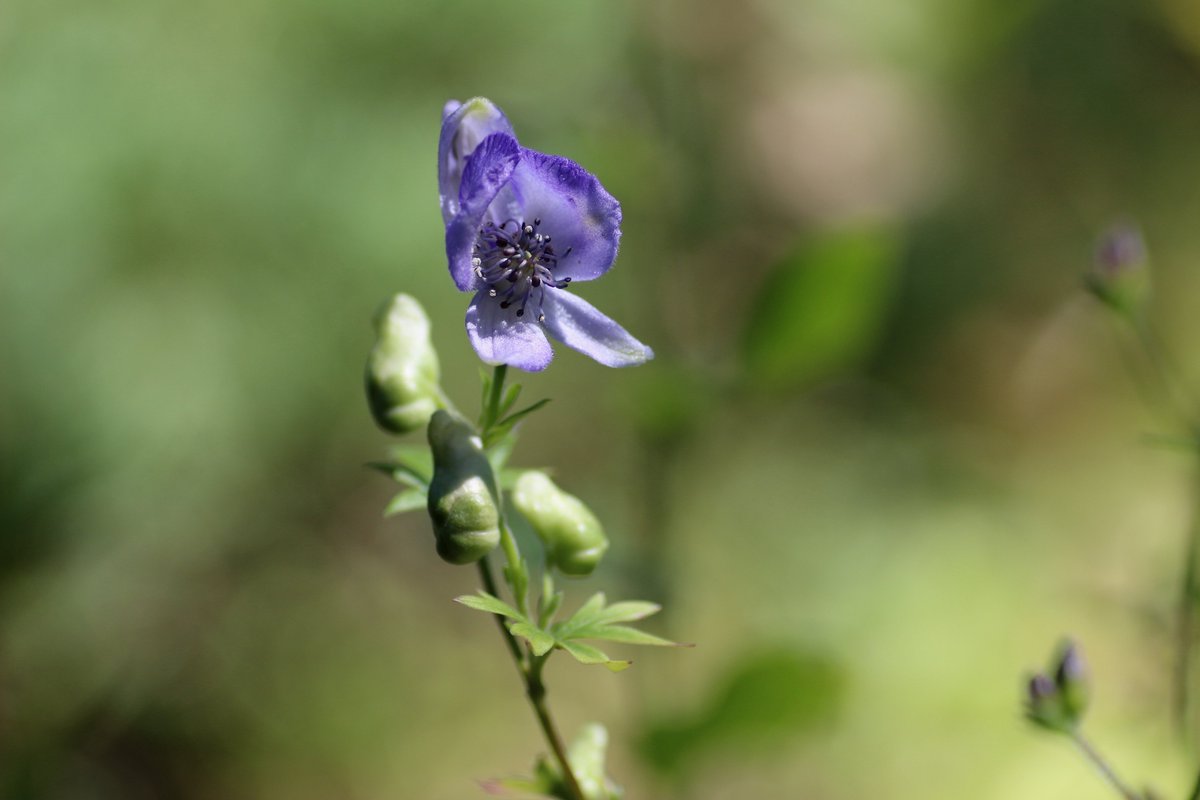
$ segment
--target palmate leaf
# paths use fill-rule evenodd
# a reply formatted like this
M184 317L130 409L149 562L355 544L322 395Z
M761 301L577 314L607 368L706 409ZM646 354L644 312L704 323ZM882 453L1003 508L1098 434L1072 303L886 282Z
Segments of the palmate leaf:
M658 646L688 646L614 622L642 619L662 609L657 604L641 601L624 601L608 606L603 593L596 593L567 620L551 627L560 647L584 664L604 664L615 671L627 668L632 662L611 659L602 650L578 640L596 640L611 641L623 644Z
M607 606L604 593L595 593L568 620L546 627L563 596L554 589L552 581L543 579L543 595L547 604L538 615L538 623L498 598L484 592L455 598L457 602L474 609L502 616L512 620L507 627L511 633L526 640L535 656L541 657L556 648L564 650L581 663L591 665L600 664L613 671L621 671L631 666L632 661L611 658L602 650L581 640L597 640L636 645L691 647L615 622L641 619L661 609L655 604L642 601L626 601Z

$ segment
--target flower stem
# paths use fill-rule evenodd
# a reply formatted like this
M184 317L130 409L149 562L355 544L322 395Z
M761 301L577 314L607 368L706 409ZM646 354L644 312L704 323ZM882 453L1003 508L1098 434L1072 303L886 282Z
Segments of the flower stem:
M546 700L547 690L541 674L549 654L537 657L530 654L527 659L516 639L507 628L501 615L494 615L502 635L525 687L526 693L545 738L558 763L566 789L574 800L586 800L569 760L564 743L551 714ZM485 590L494 596L499 596L488 556L478 562L479 571Z
M558 764L566 790L573 800L586 800L569 760L563 740L553 719L546 700L547 690L541 674L550 654L536 656L521 647L500 616L496 614L496 620L525 688L526 693L545 738ZM507 564L506 576L518 611L527 614L526 593L528 578L515 538L502 511L499 522L501 545ZM485 441L489 430L498 420L508 365L495 366L490 389L481 416L481 433ZM481 579L487 592L495 597L499 594L488 556L478 562Z
M1070 733L1073 740L1087 759L1101 774L1108 783L1126 800L1144 800L1141 795L1135 792L1122 782L1116 774L1113 768L1084 736L1077 728Z
M483 410L481 428L486 437L489 428L498 421L500 404L503 396L503 390L506 377L507 365L499 364L494 369L490 390Z

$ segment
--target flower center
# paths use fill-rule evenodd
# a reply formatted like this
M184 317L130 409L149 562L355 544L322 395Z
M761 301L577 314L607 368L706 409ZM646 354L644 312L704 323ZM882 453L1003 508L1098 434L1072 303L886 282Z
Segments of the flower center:
M572 278L555 279L553 272L560 256L554 250L550 236L539 233L540 219L534 219L531 225L512 218L499 225L489 221L480 229L474 246L472 265L477 276L487 285L489 296L502 298L499 305L505 309L519 304L516 316L523 317L530 299L536 297L537 321L545 321L541 309L545 287L565 288ZM572 251L569 247L560 257L564 258Z

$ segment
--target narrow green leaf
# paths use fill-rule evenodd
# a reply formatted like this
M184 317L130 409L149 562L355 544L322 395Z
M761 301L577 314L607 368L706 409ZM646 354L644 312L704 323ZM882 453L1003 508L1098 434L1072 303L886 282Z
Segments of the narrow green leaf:
M521 410L510 415L499 422L497 427L510 428L522 419L540 409L550 402L552 398L544 398Z
M687 647L692 645L677 643L655 635L627 626L594 624L573 632L573 638L603 640L636 645Z
M414 487L405 490L396 495L389 503L384 510L384 516L389 516L414 510L425 507L427 502L427 490Z
M640 620L660 612L662 607L655 603L644 601L623 601L606 606L597 618L598 622L606 623L625 622Z
M404 464L397 462L368 462L366 466L387 475L400 484L424 491L428 489L428 478Z
M526 621L513 623L509 629L512 634L528 640L534 655L539 656L543 655L553 648L557 642L554 636Z
M568 622L572 627L590 624L598 619L604 608L606 600L604 592L597 592L582 606L578 609Z
M547 629L561 605L563 598L563 593L556 590L552 575L550 570L546 570L543 574L543 580L541 592L539 599L539 626Z
M612 671L621 671L632 665L632 661L610 659L607 655L597 648L577 641L570 640L564 641L560 639L558 644L580 662L586 664L602 664Z
M477 595L466 595L455 598L455 601L470 608L510 618L519 621L527 621L525 617L514 608L495 597L482 591Z
M522 390L522 385L514 383L508 386L505 392L497 413L501 418L514 406Z
M517 566L506 565L503 569L503 574L507 583L520 606L527 607L525 603L528 594L529 574L528 563L523 557Z
M427 482L431 478L433 470L433 463L432 454L428 446L406 445L398 445L389 449L394 460L404 466Z
M479 372L481 380L481 407L486 409L491 389L492 377L492 372L481 366Z
M607 655L597 648L577 641L569 640L560 640L561 647L569 653L580 662L586 664L601 664L606 663L611 660Z

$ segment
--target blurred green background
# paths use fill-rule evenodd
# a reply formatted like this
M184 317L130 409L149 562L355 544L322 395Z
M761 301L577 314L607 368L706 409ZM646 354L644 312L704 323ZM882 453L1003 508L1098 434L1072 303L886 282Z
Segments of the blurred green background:
M569 607L597 586L667 604L653 631L697 643L695 650L638 652L633 670L617 675L560 659L549 667L550 696L568 732L596 718L612 731L611 769L634 798L1105 798L1108 791L1061 742L1026 730L1018 712L1018 680L1068 631L1086 643L1098 690L1091 728L1129 777L1182 797L1193 765L1173 738L1167 713L1172 613L1188 516L1189 460L1140 441L1156 428L1127 379L1114 326L1078 289L1096 234L1122 214L1142 221L1155 259L1158 317L1184 368L1196 373L1200 243L1200 10L1192 0L544 0L503 4L455 0L110 0L6 0L0 8L0 796L6 798L441 799L480 797L477 780L527 771L541 741L490 620L449 602L475 586L475 573L439 562L423 516L380 517L394 486L361 466L388 446L367 415L361 385L372 312L395 290L415 294L429 309L449 391L472 409L479 378L461 323L466 303L445 274L434 153L444 100L485 94L505 109L526 146L571 156L593 170L625 207L624 239L616 269L581 293L655 348L659 358L639 370L609 371L562 347L550 371L523 381L527 398L556 398L526 426L514 462L549 466L605 520L614 547L596 576L571 588Z

